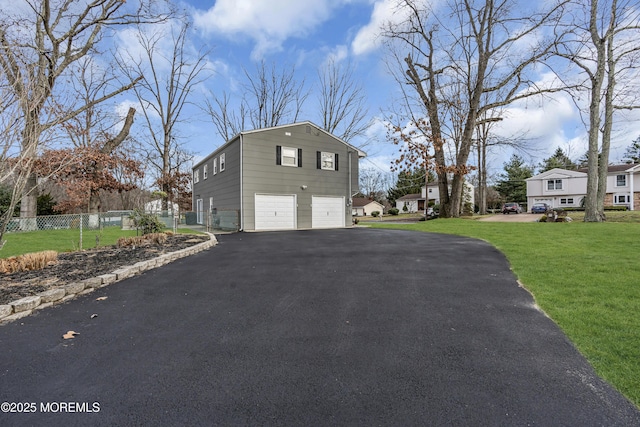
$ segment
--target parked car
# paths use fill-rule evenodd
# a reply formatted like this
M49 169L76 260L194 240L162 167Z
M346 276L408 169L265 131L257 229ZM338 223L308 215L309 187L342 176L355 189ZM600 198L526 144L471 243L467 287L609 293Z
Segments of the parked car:
M539 213L537 214L544 213L551 208L549 205L545 203L536 203L532 206L531 211L531 213L534 214Z
M508 214L513 212L517 214L521 213L523 211L522 210L519 204L514 202L511 202L503 204L502 211L503 214Z

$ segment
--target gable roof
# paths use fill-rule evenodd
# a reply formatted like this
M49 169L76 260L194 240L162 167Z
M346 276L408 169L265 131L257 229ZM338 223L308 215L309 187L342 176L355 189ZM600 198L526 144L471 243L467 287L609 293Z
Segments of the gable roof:
M609 173L620 172L629 172L633 171L634 172L639 170L640 164L620 164L616 165L609 165L607 169L608 174ZM579 171L587 173L588 169L589 168L580 168Z
M294 123L281 125L265 128L261 128L245 131L241 131L223 144L208 154L200 161L193 166L192 169L199 167L203 163L204 163L213 155L224 150L229 145L243 135L253 134L270 131L278 129L283 129L296 126L305 125L310 126L315 129L316 132L323 133L341 143L357 153L359 158L364 158L367 154L363 151L357 148L338 137L330 133L309 121L303 121Z
M410 201L415 200L424 199L421 193L416 193L412 194L407 194L395 200L397 201Z
M362 197L354 197L352 200L352 206L355 207L363 207L371 203L376 203L381 206L383 206L381 203L377 202L377 201Z
M526 179L525 181L531 181L544 179L549 178L559 178L572 177L576 178L583 177L587 177L586 173L580 171L576 171L558 168L554 168L550 170L534 176Z

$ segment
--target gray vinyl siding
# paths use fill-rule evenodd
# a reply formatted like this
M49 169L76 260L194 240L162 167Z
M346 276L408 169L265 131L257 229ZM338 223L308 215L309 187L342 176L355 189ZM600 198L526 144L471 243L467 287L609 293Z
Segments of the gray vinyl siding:
M238 137L223 146L194 167L194 170L199 169L200 179L198 184L194 184L193 189L193 199L194 211L196 208L196 199L203 199L203 206L205 211L209 211L209 198L213 196L214 200L213 207L219 210L240 210L240 175L241 171L240 162L240 142ZM224 153L225 155L225 170L220 172L220 166L219 157ZM208 177L205 181L203 177L204 164L208 164ZM213 175L213 162L215 158L217 162L217 173Z
M243 134L243 225L245 230L255 230L255 194L271 194L288 195L295 194L297 198L297 228L312 228L312 196L329 196L344 197L345 203L349 201L351 194L358 192L358 153L334 138L310 126L311 133L307 133L307 124L296 125ZM302 150L302 167L295 167L276 164L276 149L278 145ZM338 154L338 171L317 169L317 151L324 151ZM350 195L348 182L349 168L349 150L353 151L351 155L352 186ZM351 225L351 208L345 207L345 224ZM302 186L307 186L303 191Z

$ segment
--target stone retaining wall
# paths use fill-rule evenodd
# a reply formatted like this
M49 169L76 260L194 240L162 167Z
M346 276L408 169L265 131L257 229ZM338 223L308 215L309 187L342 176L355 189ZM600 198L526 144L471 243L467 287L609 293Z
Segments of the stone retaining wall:
M68 284L61 287L48 290L33 296L25 297L5 305L0 305L0 325L20 319L31 314L36 310L42 309L94 291L95 289L103 287L151 269L162 266L176 260L202 251L216 245L217 241L213 234L209 233L210 240L181 250L161 255L155 258L120 268L110 273Z

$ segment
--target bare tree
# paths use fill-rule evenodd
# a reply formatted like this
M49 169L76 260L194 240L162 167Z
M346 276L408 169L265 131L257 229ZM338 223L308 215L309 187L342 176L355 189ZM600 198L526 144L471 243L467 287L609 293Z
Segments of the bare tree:
M96 0L89 2L79 2L75 0L25 0L26 8L18 8L14 14L4 10L0 23L0 67L3 84L11 88L11 97L19 103L21 114L19 119L21 171L17 177L16 187L22 189L21 217L34 217L36 212L36 198L37 176L32 172L33 160L37 157L44 132L72 118L88 108L127 90L135 85L135 79L113 89L101 97L94 100L92 104L66 108L64 102L64 84L59 89L56 82L65 78L70 66L80 59L94 52L106 30L111 28L145 21L149 22L163 20L163 16L152 13L152 0L140 0L137 8L120 0Z
M224 91L220 97L214 94L205 103L204 111L209 115L220 136L226 141L242 131L249 125L254 129L273 127L289 122L296 122L309 93L305 88L305 82L296 80L295 67L287 66L279 70L274 63L268 68L264 60L257 65L254 74L247 69L243 70L245 81L242 85L242 93L235 96ZM238 100L234 103L234 98Z
M137 36L142 52L142 58L135 57L129 51L119 59L121 66L129 76L143 75L141 82L134 89L142 108L150 140L148 160L158 171L156 182L163 193L163 210L174 198L174 184L181 182L184 174L184 164L191 159L191 155L180 147L178 135L178 125L186 119L182 112L196 86L206 79L206 59L209 51L202 50L191 54L188 42L189 22L183 19L177 28L170 26L168 35L156 27L150 35L145 32L146 28L140 27ZM163 43L167 38L171 40L166 53L163 49Z
M213 94L205 100L204 110L210 117L217 130L218 134L222 137L224 142L228 141L233 137L245 129L248 116L245 103L241 101L236 112L231 104L231 95L224 91L220 97Z
M363 87L355 81L353 74L353 66L349 64L343 66L331 59L318 73L320 86L320 90L318 95L319 111L322 128L346 141L350 141L354 138L363 135L369 127L371 122L367 120L368 110L366 106L366 98Z
M640 108L637 80L638 64L640 57L640 12L637 1L600 0L590 0L575 3L573 11L576 18L567 24L573 29L571 38L558 45L558 54L574 63L587 77L581 89L589 93L588 119L588 129L587 194L585 200L585 222L598 222L605 219L604 206L611 137L615 112L619 110ZM580 92L573 92L576 99L580 97ZM617 89L621 82L625 90Z
M87 207L89 213L97 213L101 211L101 201L100 196L102 188L97 184L102 181L99 177L105 173L105 164L98 159L111 155L122 146L129 134L134 121L135 109L130 107L124 121L102 108L103 104L95 104L94 100L102 97L116 78L110 70L102 69L94 64L93 58L86 57L79 60L72 68L74 72L70 80L71 92L77 104L90 106L79 114L62 124L65 134L72 142L77 151L86 153L86 149L91 149L93 160L93 166L90 170L94 178L89 180L94 182L89 193ZM76 157L76 162L83 162L87 160L87 155ZM128 183L116 188L121 191L132 186ZM120 153L123 160L130 160L131 155ZM123 127L118 131L113 128L121 122ZM114 187L115 182L110 182L110 186ZM64 181L59 183L64 186Z
M437 14L422 0L400 0L397 15L407 17L403 22L386 24L384 34L396 50L404 50L405 84L411 87L421 109L411 116L428 117L428 128L433 144L433 156L438 177L442 216L459 216L461 209L464 176L469 170L467 164L478 123L485 113L526 98L561 90L561 87L538 87L532 76L532 69L549 57L557 40L556 36L547 39L541 34L545 26L554 24L561 14L565 1L561 1L542 11L523 9L518 16L514 0L456 0L440 6L448 10L439 10ZM455 154L455 161L448 165L446 159L446 122L452 123L445 113L446 89L452 86L461 87L463 99L460 105L464 107L464 120ZM439 17L451 17L449 21L444 21Z
M359 183L360 193L365 197L382 203L386 198L387 191L391 187L391 183L393 178L390 172L386 172L374 167L366 167L359 170Z
M305 82L296 80L294 66L277 71L275 63L268 69L264 60L256 68L255 76L245 70L247 98L245 100L251 124L254 129L273 127L282 124L287 121L296 122L309 93L305 88Z

